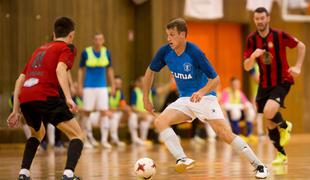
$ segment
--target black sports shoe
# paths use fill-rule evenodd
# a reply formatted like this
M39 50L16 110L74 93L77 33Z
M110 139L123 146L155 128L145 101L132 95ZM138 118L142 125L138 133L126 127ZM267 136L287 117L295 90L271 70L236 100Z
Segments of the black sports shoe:
M80 180L80 178L74 175L73 177L68 177L65 175L63 175L61 179L62 180Z
M20 174L18 178L18 180L30 180L30 177L27 176L23 174Z

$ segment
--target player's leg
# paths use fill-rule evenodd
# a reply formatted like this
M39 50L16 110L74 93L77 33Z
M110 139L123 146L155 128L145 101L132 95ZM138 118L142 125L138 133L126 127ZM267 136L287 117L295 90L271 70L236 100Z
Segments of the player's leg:
M74 171L81 154L83 147L83 139L84 139L82 131L77 121L74 118L68 121L64 121L58 124L57 126L61 131L65 133L65 134L69 139L70 140L67 154L67 158L63 179L66 180L64 179L74 178Z
M107 88L97 88L96 91L97 96L96 97L96 107L100 112L100 123L101 139L101 143L104 148L112 148L111 144L108 141L109 130L110 126L109 113L108 109L109 109L109 102L108 92Z
M175 109L168 108L162 112L154 121L155 127L160 137L163 141L170 152L175 158L177 160L176 169L177 172L183 172L187 169L189 169L193 167L194 163L194 161L186 156L181 145L179 137L178 137L170 126L176 124L177 124L188 121L188 120L193 119L192 118L180 111Z
M92 148L92 146L97 146L99 145L97 141L95 139L93 135L92 126L90 119L90 115L91 113L95 108L96 96L95 89L93 88L84 88L83 91L83 108L82 119L83 127L85 127L85 129L87 137L85 144L85 148L86 147Z
M110 133L112 141L112 143L114 143L116 145L122 147L127 145L123 142L119 140L118 131L119 126L121 118L122 118L123 113L120 111L116 111L115 113L114 111L112 117L110 121L111 122Z
M272 163L273 164L280 164L285 163L287 162L287 158L286 153L283 146L281 145L280 140L280 131L278 127L288 128L289 125L291 130L291 124L284 121L279 111L280 105L279 103L274 100L270 99L269 99L266 104L264 108L264 116L266 117L267 121L268 134L270 139L273 143L274 147L278 150L278 153L275 159ZM287 142L290 139L288 138L290 137L286 137ZM288 135L289 136L289 132Z
M128 126L131 137L131 140L133 144L142 145L146 144L144 142L144 141L139 138L138 135L137 128L138 130L138 115L134 112L129 112L128 122Z
M144 112L146 113L142 113L141 116L142 121L140 123L140 138L144 141L148 140L147 139L150 126L154 119L154 118L151 114Z
M264 165L258 158L247 143L241 138L232 132L227 124L224 119L217 119L212 120L207 121L215 132L216 132L217 136L229 144L239 153L246 157L254 168L255 168L257 172L256 175L257 178L266 178L268 174L267 169Z

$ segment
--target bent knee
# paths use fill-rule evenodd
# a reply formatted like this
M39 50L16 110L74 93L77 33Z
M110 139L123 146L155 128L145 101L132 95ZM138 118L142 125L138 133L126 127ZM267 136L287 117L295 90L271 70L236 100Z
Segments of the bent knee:
M265 118L268 119L272 119L275 115L275 114L278 112L274 110L269 108L265 108L263 113L264 113Z

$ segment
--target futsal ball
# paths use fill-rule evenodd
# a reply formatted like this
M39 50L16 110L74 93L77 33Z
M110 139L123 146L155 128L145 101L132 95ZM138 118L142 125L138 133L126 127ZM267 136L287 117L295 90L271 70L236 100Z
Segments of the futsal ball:
M141 158L136 162L134 167L135 173L137 176L138 180L151 180L153 176L154 176L156 172L156 168L155 164L153 160L149 158Z

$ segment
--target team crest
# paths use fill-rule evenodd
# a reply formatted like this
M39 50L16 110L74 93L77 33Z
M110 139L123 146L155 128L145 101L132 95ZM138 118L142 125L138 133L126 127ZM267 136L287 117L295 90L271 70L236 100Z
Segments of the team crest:
M273 43L272 42L268 42L268 48L270 49L274 47Z
M192 65L189 63L184 63L183 65L185 73L186 72L190 72L192 69Z

